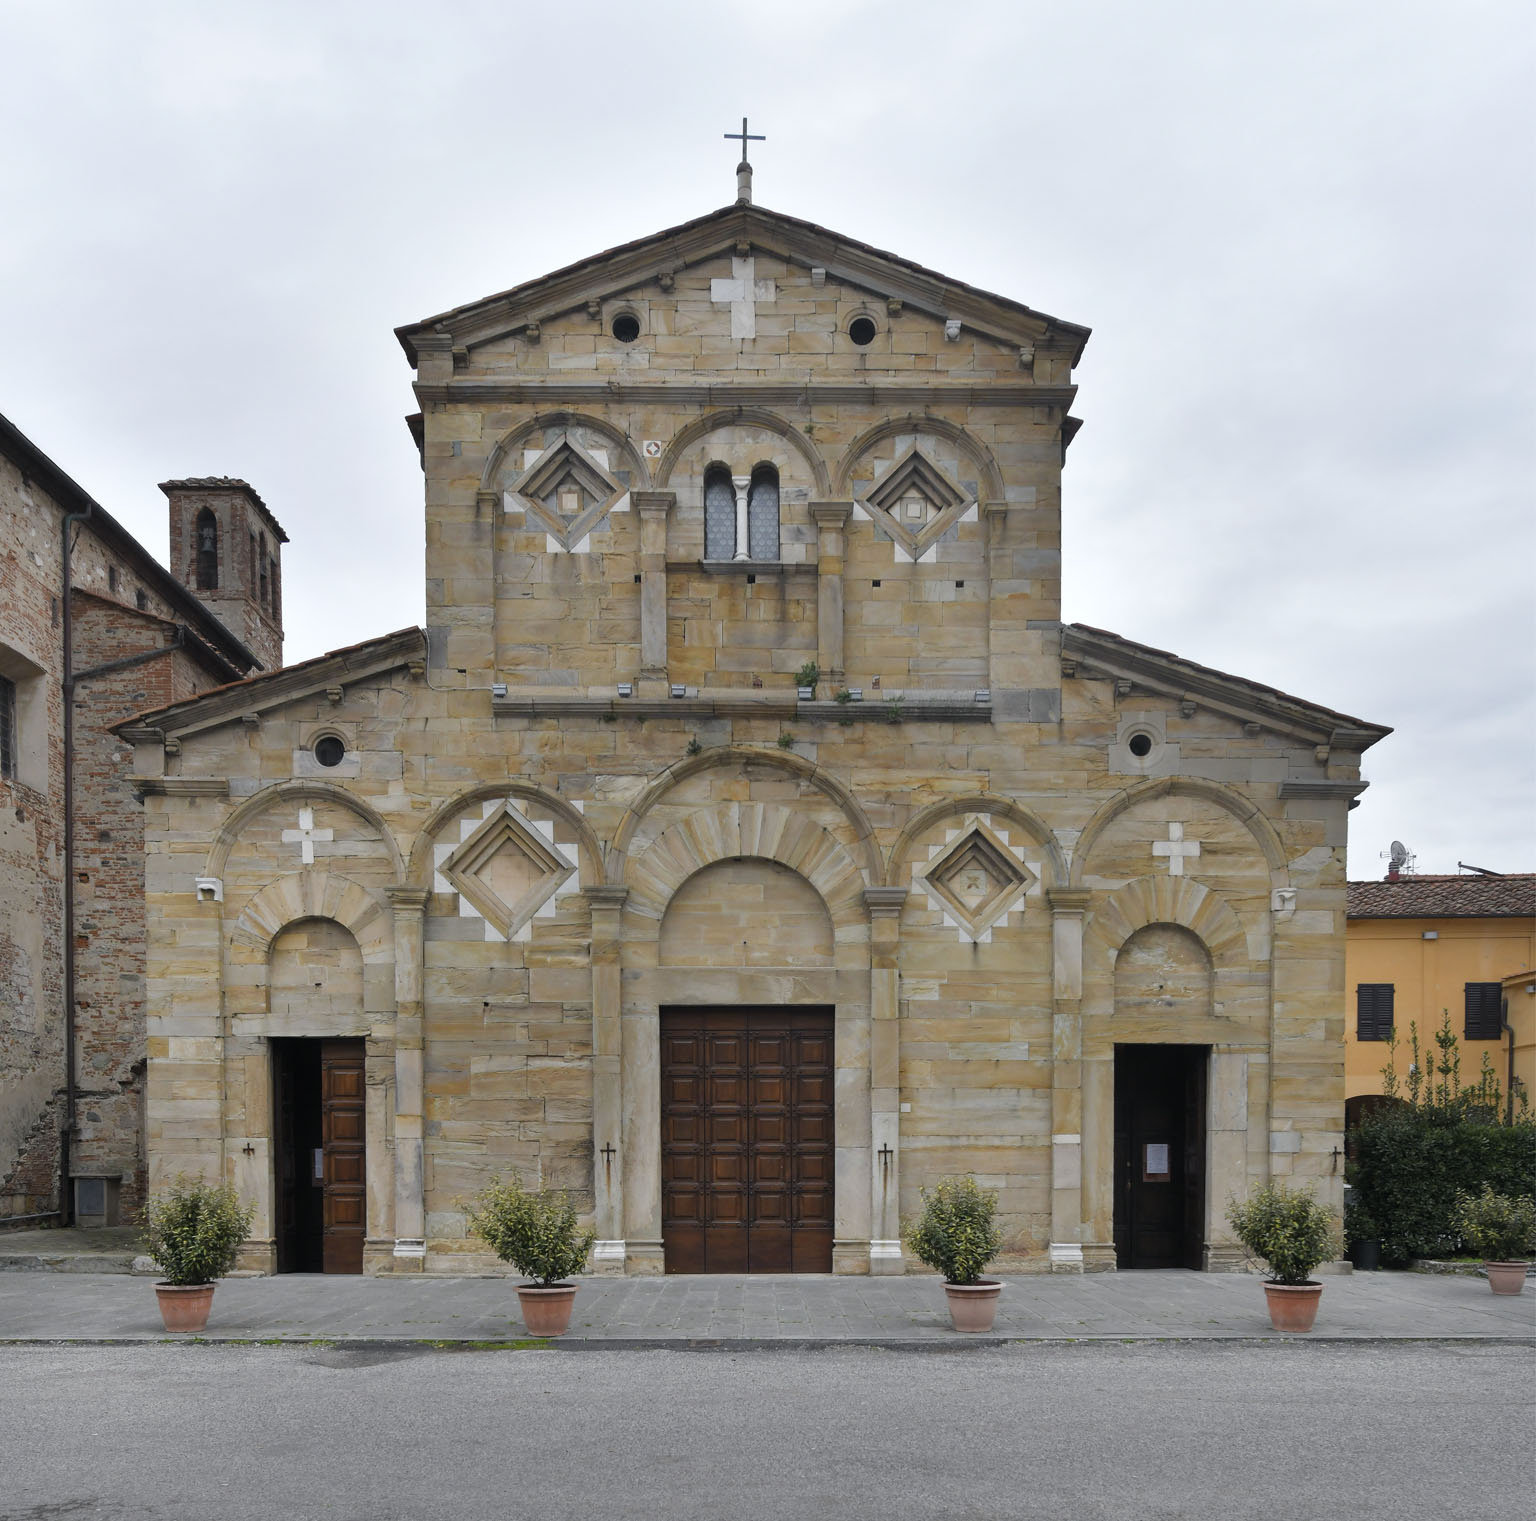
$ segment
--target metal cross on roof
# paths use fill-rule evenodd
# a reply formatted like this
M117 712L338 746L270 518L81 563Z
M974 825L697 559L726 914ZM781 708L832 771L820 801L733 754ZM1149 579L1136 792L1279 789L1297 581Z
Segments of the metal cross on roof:
M744 116L742 122L742 127L740 133L727 133L722 136L729 140L740 140L742 147L741 158L743 163L747 163L747 142L752 141L763 141L767 139L764 135L750 134L748 130L748 119Z

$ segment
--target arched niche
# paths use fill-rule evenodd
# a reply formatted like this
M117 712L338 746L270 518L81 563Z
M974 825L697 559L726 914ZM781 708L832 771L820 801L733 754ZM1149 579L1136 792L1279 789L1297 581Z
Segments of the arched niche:
M569 434L578 447L602 449L609 454L609 471L624 470L631 473L631 489L646 489L650 484L650 473L643 456L622 431L602 419L571 411L558 411L539 415L523 422L503 436L489 453L479 486L482 491L499 492L524 473L524 450L542 450L561 433Z
M656 469L657 488L675 488L674 477L681 471L690 477L696 472L701 480L704 467L716 458L727 462L735 473L747 473L754 464L771 463L777 465L786 484L792 484L795 476L805 475L822 497L829 493L831 479L825 462L810 440L787 420L766 409L743 407L706 414L684 427L668 445ZM695 451L694 446L704 439L712 440L709 450Z
M292 921L273 938L267 957L268 1037L337 1037L363 1035L367 1031L363 955L356 939L345 926L333 919L316 917Z
M872 460L877 474L881 465L889 465L900 452L893 441L915 436L920 448L943 469L946 456L954 456L956 462L968 461L976 473L979 500L1003 500L1005 489L1002 474L991 451L960 426L937 416L910 415L883 421L853 440L837 464L832 483L832 495L839 500L852 494L851 483L861 464Z
M833 966L834 932L831 916L819 893L801 874L779 862L758 857L743 857L716 862L697 871L677 889L664 911L658 934L658 964L664 967L823 968Z
M1126 1017L1177 1022L1184 1017L1209 1018L1213 1010L1213 963L1210 955L1198 937L1182 925L1159 922L1138 928L1120 947L1113 966L1114 1010L1117 1019Z

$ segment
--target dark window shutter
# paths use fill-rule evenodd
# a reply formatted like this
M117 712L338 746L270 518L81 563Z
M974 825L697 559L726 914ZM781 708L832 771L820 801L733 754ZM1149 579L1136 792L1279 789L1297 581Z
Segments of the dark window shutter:
M1465 985L1465 1013L1464 1038L1471 1040L1497 1040L1502 1035L1502 985L1497 982L1470 982Z
M1357 1037L1360 1041L1389 1039L1393 1028L1395 984L1368 984L1357 984Z

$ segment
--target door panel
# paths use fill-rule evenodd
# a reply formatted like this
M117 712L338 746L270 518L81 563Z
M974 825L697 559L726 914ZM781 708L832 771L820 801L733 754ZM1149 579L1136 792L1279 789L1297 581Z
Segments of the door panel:
M1205 1134L1204 1113L1207 1046L1119 1045L1115 1049L1115 1241L1118 1265L1123 1268L1203 1267L1204 1223Z
M664 1011L662 1018L663 1239L668 1272L830 1271L832 1235L832 1011L744 1010Z
M363 1041L349 1040L321 1042L321 1108L324 1181L323 1227L324 1245L324 1271L328 1273L362 1273L366 1229L365 1080Z

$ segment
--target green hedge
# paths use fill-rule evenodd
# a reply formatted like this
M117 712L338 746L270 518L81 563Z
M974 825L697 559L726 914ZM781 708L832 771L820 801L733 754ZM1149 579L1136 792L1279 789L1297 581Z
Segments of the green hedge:
M1380 1226L1383 1260L1398 1264L1414 1258L1454 1255L1463 1249L1457 1221L1457 1192L1478 1193L1485 1184L1506 1195L1536 1195L1536 1123L1498 1124L1452 1112L1429 1110L1403 1105L1377 1109L1350 1132L1354 1159L1351 1171L1358 1201Z

